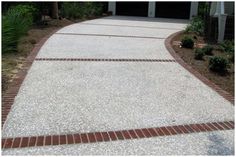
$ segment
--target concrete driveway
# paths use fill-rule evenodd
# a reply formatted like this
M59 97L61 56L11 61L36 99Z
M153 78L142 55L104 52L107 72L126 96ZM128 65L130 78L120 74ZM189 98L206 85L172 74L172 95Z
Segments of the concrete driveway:
M233 105L195 77L176 62L165 47L164 42L168 36L186 27L187 21L182 20L127 17L117 16L112 16L70 25L60 30L50 37L40 50L22 85L4 125L2 133L3 138L40 136L109 131L159 127L166 126L228 121L234 121L234 109ZM178 155L199 155L227 155L234 155L234 130L223 130L209 132L141 139L82 144L6 149L2 150L4 155L17 154L38 154L91 155L101 154L108 155ZM147 59L147 61L140 61L140 59Z

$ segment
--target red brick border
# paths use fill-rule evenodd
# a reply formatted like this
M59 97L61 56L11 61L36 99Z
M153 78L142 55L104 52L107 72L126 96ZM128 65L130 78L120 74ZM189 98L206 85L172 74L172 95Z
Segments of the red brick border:
M167 49L177 62L181 65L187 70L190 72L200 80L204 83L210 87L227 100L231 102L234 106L234 96L233 96L229 93L220 88L220 87L212 82L202 75L197 71L194 69L184 61L182 59L175 51L172 47L171 44L173 42L173 38L181 33L183 33L183 31L179 31L179 32L173 34L168 37L165 41L165 45Z
M143 36L138 36L126 35L128 36L124 35L113 35L115 34L111 35L99 34L87 34L83 33L85 34L81 33L58 33L60 32L54 34L65 35L73 35L88 36L100 36L115 37L121 37L134 38L138 38L153 39L165 39L167 38L159 37L151 37L145 36L147 37Z
M89 143L110 141L123 140L142 138L146 138L162 136L169 136L181 134L186 134L200 132L207 132L221 130L229 130L234 129L234 121L225 121L223 122L213 122L197 124L190 124L171 126L167 126L151 128L146 128L126 130L110 131L98 132L82 133L72 134L56 135L34 136L28 137L24 137L6 138L2 139L2 148L21 148L26 147L45 146L72 144Z
M103 61L114 62L112 61L117 62L175 62L175 60L173 59L116 59L100 58L102 59L96 58L35 58L36 61Z
M9 87L5 94L2 97L2 128L6 120L7 116L10 111L11 107L18 92L20 88L20 87L24 80L26 75L32 64L35 58L43 44L46 42L49 37L60 29L60 28L55 30L48 35L43 38L36 44L35 45L33 49L30 53L28 57L27 57L22 69L21 68L17 74L16 73L16 77L9 85Z

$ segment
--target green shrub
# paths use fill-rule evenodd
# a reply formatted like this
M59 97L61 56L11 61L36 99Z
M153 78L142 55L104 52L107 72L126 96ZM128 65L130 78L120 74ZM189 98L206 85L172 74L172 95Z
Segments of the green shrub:
M18 5L9 9L6 13L6 15L2 17L2 52L4 53L16 50L17 43L20 37L26 34L33 22L33 16L31 12L30 8L27 4L26 6L22 5Z
M230 52L234 52L234 42L233 41L225 40L224 42L220 43L220 48L222 51L230 53Z
M202 50L204 53L204 54L209 55L213 55L212 50L213 52L213 47L209 45L207 45L203 47Z
M203 60L203 58L205 54L203 51L204 50L200 48L196 48L195 51L195 59L199 60Z
M90 16L94 16L101 15L102 13L102 5L101 3L89 2L64 2L62 5L61 13L63 17L65 17L71 19L85 18Z
M100 3L89 2L85 2L83 5L84 11L84 15L88 17L89 16L94 16L101 15L102 13L102 4Z
M220 43L220 49L225 52L228 53L230 57L229 58L230 61L233 62L234 62L234 52L235 54L234 49L234 41L226 40L224 42Z
M216 57L211 57L209 62L209 66L210 70L217 72L225 72L227 71L227 67L229 66L228 60L224 58L219 56L214 56Z
M31 5L23 4L25 5L21 4L20 5L16 5L16 6L10 8L10 10L13 10L20 13L24 18L28 18L28 19L32 20L32 23L36 17L38 18L37 15L38 17L40 13L39 12L39 11L35 6Z
M199 17L195 17L191 20L190 24L188 24L185 30L187 32L193 32L198 34L199 35L203 35L204 31L204 24L203 20Z
M186 48L193 48L194 44L194 42L192 38L193 37L188 36L184 36L181 41L181 45Z

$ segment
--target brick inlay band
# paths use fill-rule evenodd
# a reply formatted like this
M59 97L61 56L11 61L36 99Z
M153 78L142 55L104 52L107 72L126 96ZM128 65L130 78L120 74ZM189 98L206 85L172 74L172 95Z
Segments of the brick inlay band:
M113 62L175 62L175 60L171 59L107 59L103 58L105 59L100 58L102 59L96 58L37 58L34 60L39 61L96 61Z
M139 36L125 35L116 35L112 34L114 35L110 34L112 35L98 34L90 34L76 33L56 33L54 34L65 35L73 35L88 36L100 36L115 37L121 37L134 38L138 38L153 39L167 39L162 37L157 37L143 36Z
M119 140L123 140L147 138L162 136L170 136L182 134L187 134L201 132L207 132L221 130L229 130L234 129L234 121L226 121L222 122L213 122L197 124L190 124L171 126L167 126L152 128L146 128L126 130L111 131L99 132L81 133L61 135L54 135L36 136L26 137L4 138L2 140L2 148L21 148L25 147L46 146L59 145L72 144L76 144L100 142L114 141Z

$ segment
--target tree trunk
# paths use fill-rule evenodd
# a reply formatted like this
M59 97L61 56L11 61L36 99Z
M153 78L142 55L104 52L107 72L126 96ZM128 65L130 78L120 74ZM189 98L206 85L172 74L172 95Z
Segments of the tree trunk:
M51 2L53 3L52 6L52 18L57 19L58 19L59 15L58 14L58 2Z

